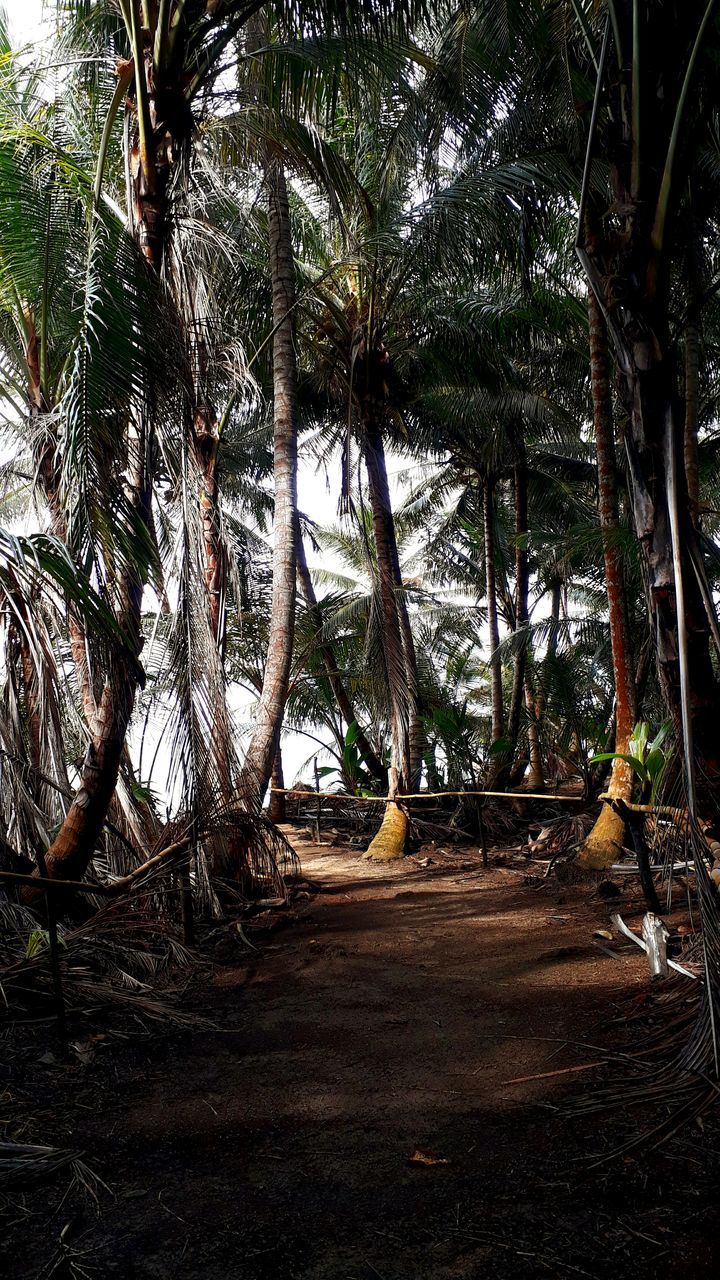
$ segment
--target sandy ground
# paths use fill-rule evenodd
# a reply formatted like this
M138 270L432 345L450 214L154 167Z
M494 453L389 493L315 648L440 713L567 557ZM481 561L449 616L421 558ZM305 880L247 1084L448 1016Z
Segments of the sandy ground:
M549 1276L648 1277L667 1271L680 1278L718 1275L720 1256L715 1187L720 1163L707 1140L692 1137L661 1153L593 1164L631 1132L635 1121L617 1114L580 1120L567 1115L568 1100L610 1077L606 1064L567 1074L543 1074L600 1061L593 1045L612 1045L615 1033L602 1027L649 987L641 953L612 956L599 947L593 931L607 926L608 906L584 888L537 882L533 888L507 866L483 870L477 857L459 852L420 868L416 860L375 866L349 851L299 841L304 875L315 888L286 914L268 918L278 929L254 934L257 952L231 950L202 991L187 998L213 1021L213 1030L167 1035L99 1055L85 1067L51 1072L36 1063L33 1079L45 1081L45 1140L77 1145L108 1185L96 1210L73 1195L59 1206L54 1191L24 1201L7 1235L6 1275L247 1280L444 1280ZM58 1239L66 1224L67 1257L59 1262ZM411 1163L416 1150L444 1163ZM622 909L631 922L635 903Z

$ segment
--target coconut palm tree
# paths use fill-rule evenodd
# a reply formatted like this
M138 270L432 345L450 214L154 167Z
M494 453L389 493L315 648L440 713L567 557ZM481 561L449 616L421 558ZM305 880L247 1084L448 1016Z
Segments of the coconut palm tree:
M62 144L68 121L62 105L39 96L33 71L18 70L8 54L2 85L0 201L3 209L2 280L4 398L47 507L53 534L64 542L73 560L101 586L125 639L110 672L93 652L80 619L70 613L70 643L89 738L78 792L46 854L47 873L77 876L86 868L104 823L123 761L124 742L137 685L142 680L140 615L142 591L154 559L148 528L147 404L154 401L158 426L176 415L180 386L164 304L113 208L98 204L79 144L72 155ZM159 338L165 349L159 364L153 343Z
M594 428L598 475L598 507L600 523L604 536L603 550L615 689L615 749L618 754L612 764L612 774L608 789L609 794L629 802L632 798L634 774L626 759L637 716L627 602L621 555L616 541L619 528L616 457L605 321L595 296L592 292L588 298L588 309ZM587 866L598 867L608 866L615 862L625 836L625 822L620 813L610 805L605 804L583 848L581 859Z

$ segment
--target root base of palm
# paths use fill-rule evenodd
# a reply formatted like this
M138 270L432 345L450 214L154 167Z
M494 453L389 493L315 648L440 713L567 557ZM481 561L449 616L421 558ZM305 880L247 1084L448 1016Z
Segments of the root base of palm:
M623 818L605 803L577 858L576 865L587 871L607 870L618 859L618 851L623 845L625 834L625 824Z
M408 824L407 814L397 805L392 803L387 805L384 817L380 828L364 855L366 859L381 861L389 861L404 858Z

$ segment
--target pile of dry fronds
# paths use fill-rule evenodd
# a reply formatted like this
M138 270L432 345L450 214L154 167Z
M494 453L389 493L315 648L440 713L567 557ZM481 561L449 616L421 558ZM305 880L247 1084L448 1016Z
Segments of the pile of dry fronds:
M57 925L63 998L68 1017L81 1016L85 1031L97 1014L110 1010L131 1017L135 1025L159 1019L180 1025L195 1024L198 1020L177 1007L178 989L170 973L197 961L175 937L172 923L148 908L147 894L108 903L82 924L69 926ZM51 1016L56 1006L48 932L38 922L37 918L27 907L0 896L0 1019L12 1024L30 1018Z

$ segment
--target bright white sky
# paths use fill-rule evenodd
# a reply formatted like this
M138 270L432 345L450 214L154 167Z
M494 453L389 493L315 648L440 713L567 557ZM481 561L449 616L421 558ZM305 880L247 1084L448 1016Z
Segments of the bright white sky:
M44 0L5 0L2 5L8 17L11 38L16 45L21 45L32 41L37 38L40 32L42 13L44 6Z

